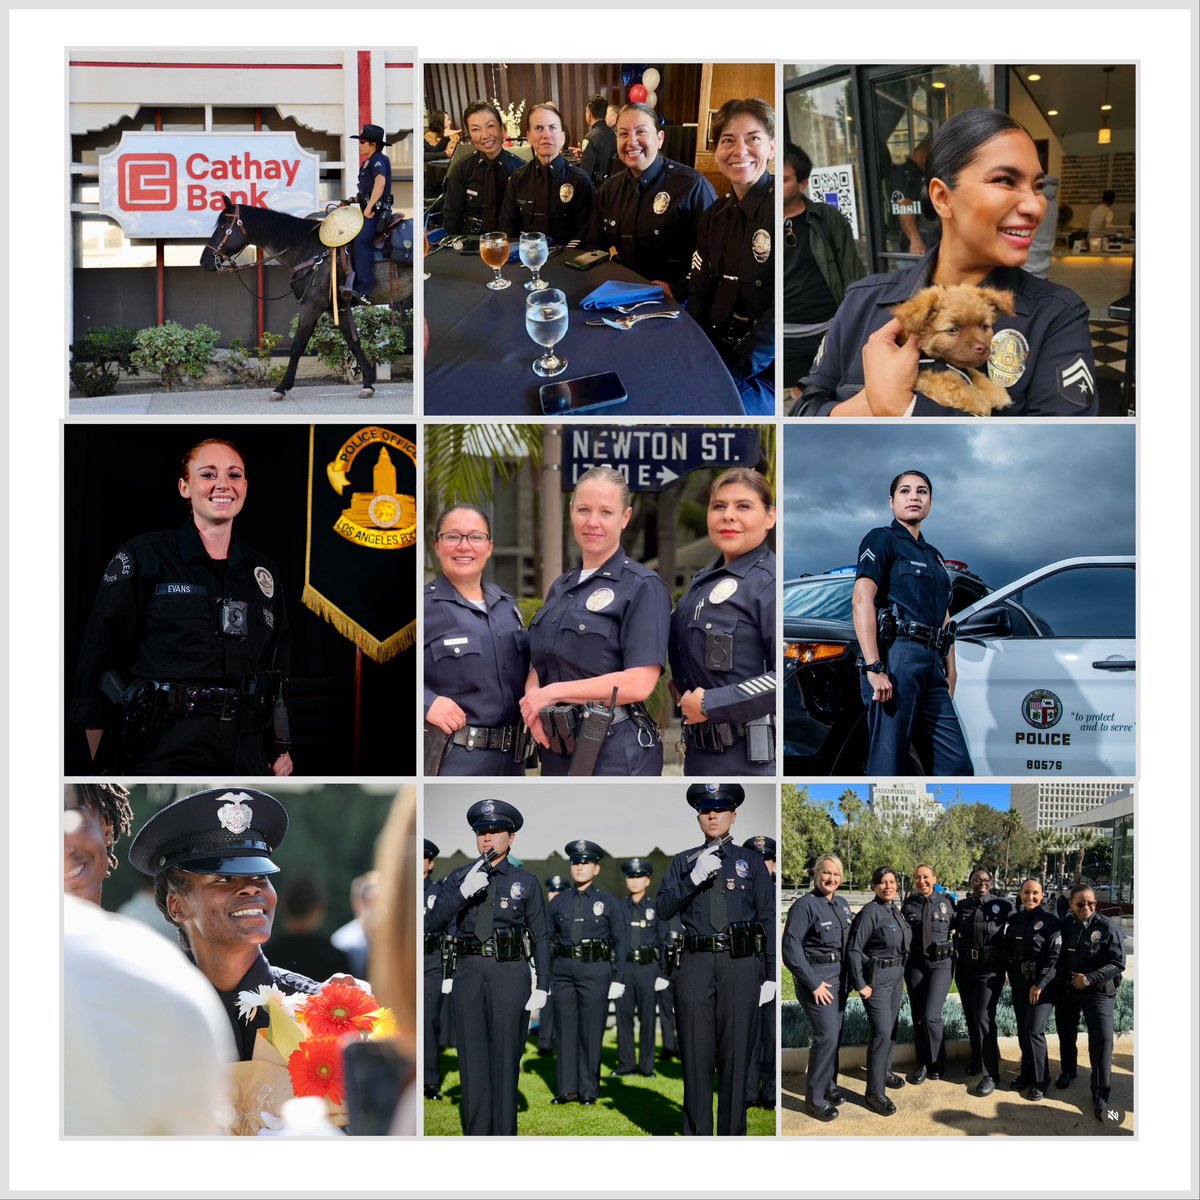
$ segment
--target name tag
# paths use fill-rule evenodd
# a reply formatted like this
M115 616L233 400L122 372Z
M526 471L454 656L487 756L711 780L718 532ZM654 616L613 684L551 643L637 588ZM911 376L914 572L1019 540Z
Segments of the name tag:
M443 640L443 644L446 646L453 646L466 644L470 641L468 637L459 637L457 638L448 638Z
M207 595L207 589L205 585L197 585L185 583L158 583L155 589L155 596L172 595Z

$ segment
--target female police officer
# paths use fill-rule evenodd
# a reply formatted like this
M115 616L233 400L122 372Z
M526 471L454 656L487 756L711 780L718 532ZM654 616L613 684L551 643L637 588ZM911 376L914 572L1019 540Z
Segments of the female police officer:
M691 267L687 310L708 333L736 383L747 413L754 415L775 415L774 356L775 331L773 230L774 226L774 180L768 169L775 152L773 108L762 99L728 100L713 118L714 160L732 188L700 216Z
M1076 1077L1078 1024L1081 1012L1086 1023L1091 1074L1091 1096L1095 1117L1102 1120L1110 1098L1113 1043L1113 1007L1126 962L1121 931L1112 920L1096 912L1096 898L1091 888L1077 883L1069 893L1070 916L1063 919L1061 956L1059 962L1058 996L1055 1008L1060 1054L1061 1072L1055 1083L1057 1088L1066 1089Z
M682 732L686 775L773 775L775 768L773 728L776 699L775 658L775 557L765 541L777 518L770 487L763 475L749 468L732 468L719 475L711 486L708 503L708 535L720 554L712 564L698 572L672 614L669 649L673 683L685 721Z
M528 636L513 597L481 578L492 553L491 523L484 513L470 505L455 505L440 515L436 526L435 549L442 573L425 587L424 599L424 696L426 724L449 736L439 767L427 763L427 772L442 775L519 775L524 769L525 726L520 718L519 704L529 667Z
M453 1026L462 1086L461 1117L464 1134L516 1135L520 1061L528 1025L528 1013L545 1006L549 977L548 940L545 906L537 877L509 863L509 851L524 819L516 807L499 800L485 799L471 806L466 819L474 831L481 858L450 873L427 904L425 932L447 934L452 940L452 975L442 987L449 986ZM527 945L537 974L531 993Z
M927 219L940 221L940 240L908 271L868 276L850 286L826 336L792 414L807 416L944 416L958 413L914 392L919 353L914 340L898 345L901 327L888 310L928 285L984 285L1013 292L1017 313L999 317L987 366L988 375L1006 388L1012 401L1004 416L1095 416L1098 410L1087 306L1074 292L1021 270L1048 205L1042 193L1044 177L1032 137L1014 118L993 109L978 108L962 111L944 123L935 136L926 168L921 204Z
M177 490L190 506L190 517L179 530L140 535L121 547L105 570L82 643L70 722L84 728L93 757L107 773L203 775L224 772L285 776L293 772L284 688L291 640L282 588L274 562L233 537L233 522L246 501L247 479L243 457L231 442L213 438L199 443L185 454Z
M575 774L596 752L591 723L605 721L585 708L592 702L608 707L615 688L617 707L596 756L582 773L606 775L659 775L662 768L661 736L643 704L658 681L666 655L670 604L666 586L656 573L624 556L619 537L633 515L625 477L611 467L593 467L579 478L571 502L572 529L583 556L582 565L556 580L530 626L531 668L520 707L523 718L541 748L542 775L566 775L575 757Z
M374 240L390 216L393 202L391 162L382 151L387 144L383 127L365 123L359 135L351 135L351 140L360 140L360 150L364 157L358 174L357 193L364 217L363 225L352 244L354 278L341 292L354 302L367 303L374 284Z
M885 1087L900 1088L905 1082L890 1070L902 997L903 968L911 942L910 930L894 903L897 890L896 872L889 867L879 867L873 873L871 883L876 899L865 905L854 918L847 943L848 981L859 993L868 1014L870 1033L867 1060L868 1089L865 1102L876 1113L887 1116L895 1113L896 1107L886 1095Z
M474 101L465 110L463 123L474 153L452 166L446 178L443 205L443 227L446 233L475 235L499 229L499 215L509 177L523 165L520 157L504 148L504 129L498 110L487 101Z
M1042 906L1043 890L1039 880L1031 877L1022 882L1019 895L1023 907L1011 916L1005 928L1004 943L1021 1054L1020 1073L1010 1086L1016 1091L1027 1087L1026 1098L1035 1101L1043 1099L1049 1087L1049 1064L1045 1030L1055 999L1055 979L1062 942L1059 919Z
M741 784L692 784L686 793L706 840L703 846L674 855L657 895L658 916L664 921L679 913L685 930L682 959L676 979L676 1011L684 1087L683 1134L711 1135L713 1131L712 1082L714 1067L718 1075L717 1134L743 1136L746 1132L746 1090L755 1008L775 1000L775 892L761 855L725 844L745 794Z
M902 903L901 914L911 932L910 951L905 965L904 980L909 996L917 1064L907 1078L910 1083L919 1084L928 1079L941 1080L945 1069L943 1008L951 987L953 970L951 926L955 909L951 897L935 890L937 877L931 865L919 864L913 874L914 891Z
M846 995L843 961L852 918L848 902L836 894L843 877L843 867L838 857L829 853L818 858L813 867L813 890L795 901L789 910L782 940L783 961L795 978L796 990L812 1029L806 1080L806 1112L827 1122L838 1117L838 1104L845 1098L837 1087L838 1055Z
M895 517L889 527L875 528L860 543L853 603L854 626L862 656L862 690L871 741L866 773L887 778L907 773L910 746L916 738L930 750L926 773L933 776L972 775L973 770L952 700L955 672L952 639L948 636L950 581L939 551L924 540L920 529L931 508L932 483L923 472L909 470L891 480L889 505ZM885 623L894 639L890 645L880 632Z

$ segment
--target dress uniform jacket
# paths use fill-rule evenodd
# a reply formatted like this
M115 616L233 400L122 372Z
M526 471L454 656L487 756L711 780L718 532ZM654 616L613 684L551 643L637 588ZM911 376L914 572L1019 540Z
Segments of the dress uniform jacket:
M1088 979L1088 989L1109 996L1115 995L1125 969L1125 953L1120 928L1107 917L1096 913L1086 924L1073 918L1064 919L1061 926L1062 948L1059 964L1060 974L1065 977L1064 990L1071 987L1070 978L1073 973L1084 973Z
M867 1058L867 1095L883 1096L897 1034L898 1016L902 1000L903 967L908 954L911 936L909 928L894 901L885 903L877 898L865 905L854 918L847 945L847 977L851 985L861 993L865 987L870 986L871 994L863 999L869 1022L870 1032Z
M627 170L609 178L597 192L595 211L588 237L588 244L603 249L616 248L620 263L647 279L666 281L677 301L684 300L701 214L713 204L717 195L709 182L696 170L659 155L639 179Z
M446 177L443 204L443 228L447 234L477 234L499 230L499 217L509 177L523 165L523 159L503 148L493 161L479 150L452 166ZM488 182L489 171L493 182Z
M672 614L668 652L673 679L681 693L697 688L705 688L704 705L710 723L737 725L776 713L776 688L775 555L764 543L727 564L722 556L698 572ZM686 774L705 774L711 771L764 774L774 773L774 761L751 764L743 731L736 742L722 753L704 749L689 740L684 764Z
M616 139L614 130L608 127L603 120L598 120L590 127L583 143L580 167L591 179L594 187L599 188L615 170L623 169L616 159Z
M535 159L514 172L509 180L501 209L499 226L514 242L521 232L540 232L548 235L556 245L579 241L586 236L593 209L595 196L591 180L582 170L570 164L560 153L550 164L543 166Z
M957 960L956 975L970 1041L972 1062L980 1067L983 1074L997 1080L1000 1068L996 1011L1005 980L1004 953L1004 927L1012 911L1011 905L1002 898L989 895L980 900L970 894L958 903L952 925Z
M1015 998L1019 985L1027 992L1032 985L1045 991L1055 979L1062 948L1061 921L1049 910L1039 907L1033 911L1021 907L1011 915L1004 931L1005 955Z
M955 910L951 896L936 891L927 896L914 893L908 896L901 906L901 915L911 930L911 946L903 975L909 996L917 1064L940 1075L944 1073L945 1055L943 1009L952 984L953 970L951 929Z
M442 1006L442 966L440 937L436 934L426 931L424 935L423 984L424 1017L423 1021L424 1087L437 1089L440 1081L439 1045L440 1021ZM425 912L429 912L436 900L439 885L429 876L423 883Z
M1098 409L1088 307L1071 289L1038 278L1019 268L996 267L980 285L1013 292L1016 310L1015 315L997 314L992 352L999 355L1004 333L1012 332L1002 378L996 369L988 372L1005 386L1013 403L1002 411L1004 416L1096 416ZM856 395L864 386L862 351L869 336L892 319L890 309L930 284L936 266L937 246L906 271L869 276L851 284L815 359L793 415L829 416L835 404ZM918 393L913 416L963 416L959 410L947 408ZM1020 376L1010 384L1012 374Z
M266 1006L260 1007L254 1017L248 1021L242 1019L238 1011L238 997L240 992L258 989L263 986L276 986L286 993L316 994L321 984L305 976L271 966L260 950L255 962L234 988L228 991L216 991L230 1021L240 1061L248 1061L252 1058L257 1031L269 1027L269 1015Z
M1113 1013L1115 998L1125 967L1125 953L1120 929L1114 922L1097 913L1085 923L1070 915L1061 924L1062 950L1059 960L1058 992L1055 1007L1062 1071L1073 1078L1077 1069L1077 1034L1080 1015L1084 1017L1087 1029L1093 1103L1098 1106L1108 1101L1110 1094L1114 1034ZM1074 988L1072 981L1073 972L1086 975L1088 986L1082 989Z
M637 903L628 894L619 901L621 917L627 931L626 990L616 1003L616 1014L618 1049L618 1069L631 1072L636 1067L648 1075L654 1068L655 1010L657 995L654 984L661 975L661 959L660 924L653 897L647 894ZM637 1061L635 1065L634 1026L635 1014L640 1025Z

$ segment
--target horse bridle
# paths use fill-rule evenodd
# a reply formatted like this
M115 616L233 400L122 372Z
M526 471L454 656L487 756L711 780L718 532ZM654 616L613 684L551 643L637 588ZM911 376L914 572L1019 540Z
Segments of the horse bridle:
M243 266L238 265L234 256L226 253L224 249L235 228L240 229L246 240L245 245L250 245L249 235L240 216L240 204L234 206L232 217L218 245L206 244L213 254L217 272L236 271L244 270L249 266L258 266L257 262ZM242 247L235 253L240 253Z

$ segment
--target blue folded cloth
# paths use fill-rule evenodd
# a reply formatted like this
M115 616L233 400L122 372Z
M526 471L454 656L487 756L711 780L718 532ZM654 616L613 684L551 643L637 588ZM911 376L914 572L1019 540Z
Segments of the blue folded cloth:
M664 292L660 286L650 283L633 283L617 281L607 281L581 300L580 307L586 311L602 311L645 301L660 301L664 299Z

